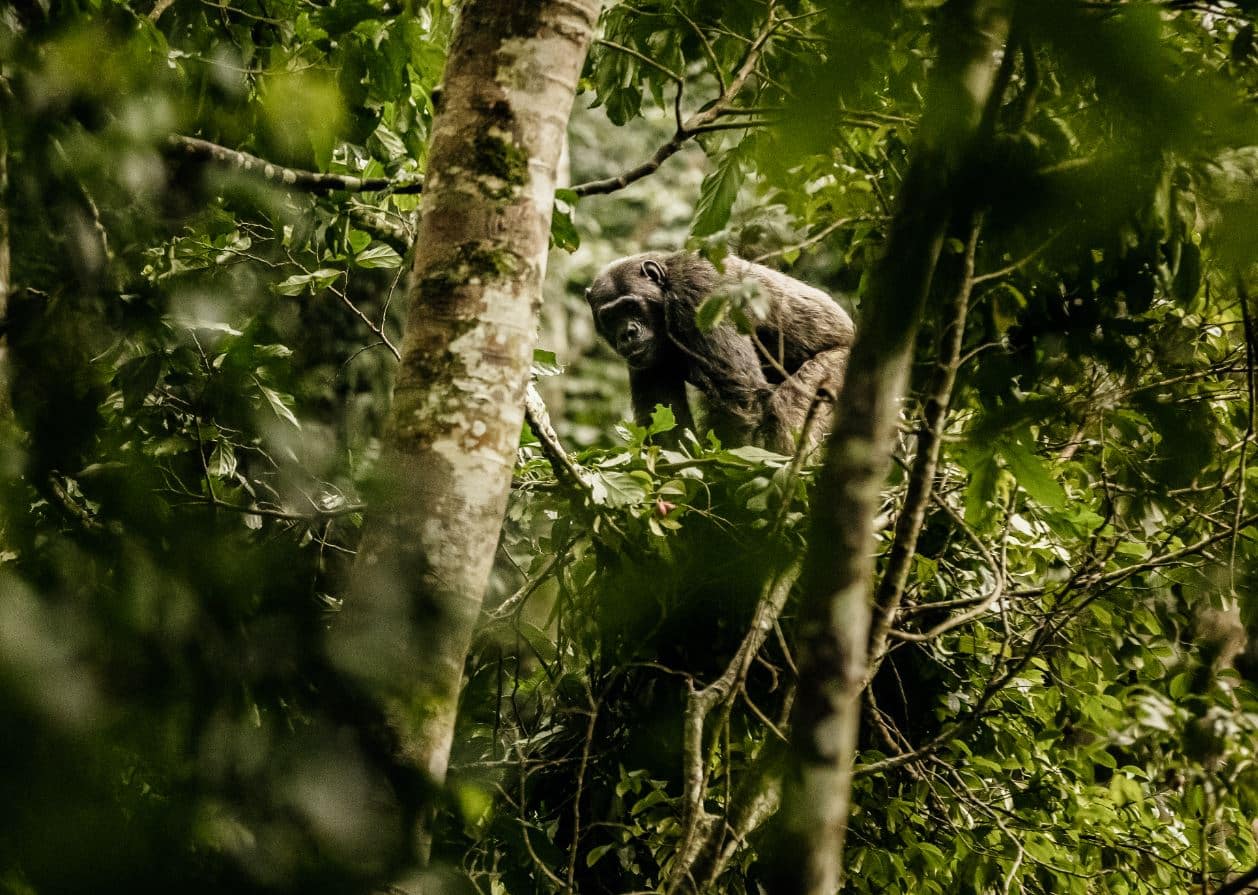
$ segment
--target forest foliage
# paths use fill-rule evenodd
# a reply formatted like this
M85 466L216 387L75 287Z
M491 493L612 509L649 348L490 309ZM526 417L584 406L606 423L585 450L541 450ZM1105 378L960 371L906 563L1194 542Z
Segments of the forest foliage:
M807 545L816 464L691 432L662 445L675 420L662 408L646 428L627 421L623 366L594 336L580 293L600 263L635 250L689 247L717 260L732 251L827 289L858 316L908 167L938 38L940 3L869 0L645 0L607 4L578 92L568 185L557 192L544 323L533 368L572 470L525 429L489 593L466 668L448 780L418 778L380 749L369 697L335 661L336 635L361 531L380 495L380 458L435 104L458 4L439 0L82 0L0 10L0 113L9 271L3 339L11 409L0 422L0 886L6 891L378 891L416 878L411 826L425 809L439 812L427 885L437 892L680 892L696 877L719 893L770 892L776 846L766 826L795 692L795 581ZM1253 2L1050 2L1016 3L986 155L966 170L962 198L932 286L877 527L878 581L908 562L889 631L872 642L843 891L1143 893L1218 889L1258 864L1258 463L1254 462L1258 68ZM949 368L938 468L921 481L920 430ZM898 521L915 493L925 522L897 560ZM709 326L740 318L744 297L727 295L705 306Z

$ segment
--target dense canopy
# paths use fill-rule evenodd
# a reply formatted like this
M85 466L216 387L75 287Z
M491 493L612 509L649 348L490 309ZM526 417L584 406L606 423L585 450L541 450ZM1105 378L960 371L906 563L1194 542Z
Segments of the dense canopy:
M1258 4L1241 0L630 0L44 0L0 9L0 848L0 890L16 893L107 891L602 893L1239 893L1258 878L1258 467L1254 446L1258 329ZM827 291L857 320L857 339L826 447L783 454L681 428L666 406L645 427L631 420L625 363L597 336L582 292L607 261L642 250L753 259ZM712 294L697 311L698 326L754 329L755 292Z

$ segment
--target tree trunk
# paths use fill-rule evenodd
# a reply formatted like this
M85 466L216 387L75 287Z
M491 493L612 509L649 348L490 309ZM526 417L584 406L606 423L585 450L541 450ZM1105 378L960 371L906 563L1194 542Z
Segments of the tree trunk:
M882 256L862 304L862 320L852 354L839 419L828 445L816 494L799 617L800 683L792 721L792 747L785 775L782 806L773 824L774 892L833 895L841 886L843 846L850 804L851 771L859 724L859 696L866 674L866 645L869 637L874 521L889 465L900 400L906 382L915 334L922 316L942 242L954 211L965 204L960 171L970 153L996 76L998 52L1008 33L1008 11L1000 0L952 0L942 11L939 56L913 155Z
M345 609L331 637L334 660L382 701L398 758L437 785L445 779L465 659L492 566L515 461L547 257L556 168L577 83L599 10L599 0L471 0L463 5L447 63L430 145L422 213L409 288L409 311L379 487L372 500L373 514L361 545ZM420 812L413 838L417 860L426 863L431 822Z

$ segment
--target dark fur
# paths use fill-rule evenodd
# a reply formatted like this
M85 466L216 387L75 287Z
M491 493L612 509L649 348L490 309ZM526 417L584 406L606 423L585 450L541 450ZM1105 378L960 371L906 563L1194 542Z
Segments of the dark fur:
M850 316L828 295L776 271L731 256L725 259L723 272L695 253L649 253L624 258L610 264L596 277L587 294L597 329L628 362L634 412L639 423L647 422L656 403L671 406L680 426L694 428L684 388L687 381L702 395L706 406L708 424L726 445L754 444L789 453L818 389L839 393L854 332ZM723 289L736 290L749 281L757 287L765 310L755 318L755 340L727 320L705 332L698 327L695 313L707 297ZM821 420L812 437L825 430L825 420Z

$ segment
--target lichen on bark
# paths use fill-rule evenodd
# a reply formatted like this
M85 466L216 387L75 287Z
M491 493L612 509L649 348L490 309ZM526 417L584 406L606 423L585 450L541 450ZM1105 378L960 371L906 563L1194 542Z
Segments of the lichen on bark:
M379 514L369 521L355 570L355 579L333 638L333 654L346 670L357 674L386 707L403 760L437 784L444 780L463 665L487 582L506 503L520 430L547 253L555 174L568 115L600 6L596 0L466 0L451 48L429 151L425 195L409 290L409 313L395 388ZM413 804L418 821L415 833L416 857L424 860L430 817Z

